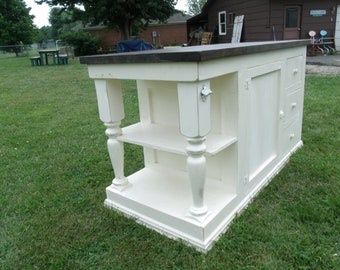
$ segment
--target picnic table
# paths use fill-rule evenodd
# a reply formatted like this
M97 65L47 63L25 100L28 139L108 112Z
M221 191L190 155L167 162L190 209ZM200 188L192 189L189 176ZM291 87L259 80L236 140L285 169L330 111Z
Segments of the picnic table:
M57 49L43 49L45 50L40 50L39 53L42 67L43 66L46 62L46 65L48 65L48 55L52 54L53 59L53 63L54 65L59 64L59 50ZM44 57L45 59L45 63L44 62Z

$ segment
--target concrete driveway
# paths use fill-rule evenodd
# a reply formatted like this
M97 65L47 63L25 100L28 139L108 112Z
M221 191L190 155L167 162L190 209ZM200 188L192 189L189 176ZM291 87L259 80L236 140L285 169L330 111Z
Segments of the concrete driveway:
M308 74L312 74L333 75L340 75L340 53L333 55L319 55L311 57L307 57L306 64L306 73Z
M330 66L340 66L340 53L338 53L334 55L323 55L311 56L307 57L307 64L327 65Z

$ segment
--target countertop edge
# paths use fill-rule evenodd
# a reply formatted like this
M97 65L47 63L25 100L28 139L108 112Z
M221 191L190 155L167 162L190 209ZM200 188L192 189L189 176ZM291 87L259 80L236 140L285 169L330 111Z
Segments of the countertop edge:
M140 63L188 62L198 62L211 60L221 58L262 52L283 49L301 46L306 46L310 44L310 40L292 40L290 41L277 41L234 43L217 44L211 45L184 47L166 49L143 51L111 54L86 56L80 57L80 63L83 64L93 65L100 64L117 64Z

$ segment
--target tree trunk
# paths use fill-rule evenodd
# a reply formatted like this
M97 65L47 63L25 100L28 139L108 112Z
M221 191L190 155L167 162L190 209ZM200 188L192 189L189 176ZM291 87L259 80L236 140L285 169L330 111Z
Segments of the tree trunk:
M129 40L131 36L132 25L131 21L127 20L123 23L124 24L119 25L122 40Z
M16 55L17 58L19 56L20 48L21 47L16 46L14 47L14 51Z

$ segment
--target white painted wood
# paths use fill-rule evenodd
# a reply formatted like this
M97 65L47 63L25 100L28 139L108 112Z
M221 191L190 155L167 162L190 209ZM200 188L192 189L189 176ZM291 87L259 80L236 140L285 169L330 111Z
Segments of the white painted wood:
M204 142L206 137L198 137L194 138L187 138L188 144L186 148L188 156L187 161L187 166L189 179L191 184L191 188L193 200L193 203L189 209L188 216L200 220L198 221L203 221L206 217L208 213L208 208L204 202L205 185L206 175L206 159L204 155L206 148Z
M130 63L115 65L96 65L88 67L90 77L96 79L120 79L143 80L150 80L171 81L193 81L197 80L197 76L196 63L190 62L182 62L180 66L176 63L167 62L169 63L157 63L158 66L156 70L153 67L154 63ZM144 70L141 74L140 70Z
M178 129L179 125L178 118L179 118L178 99L177 93L173 90L177 88L177 82L159 81L148 81L138 80L137 82L139 102L140 114L141 122L144 123L160 124L161 125L173 126ZM172 113L163 113L166 111Z
M248 120L248 146L249 172L249 181L250 181L270 162L277 156L278 121L279 119L278 103L279 99L279 91L273 91L273 89L279 89L280 85L280 70L274 70L269 72L265 69L259 68L258 73L262 74L250 78L248 88L249 95Z
M209 133L211 128L210 125L211 121L210 116L210 96L212 92L210 89L210 84L209 80L204 82L184 83L178 83L177 87L178 89L179 117L181 134L187 137L188 144L186 150L188 155L187 162L188 174L190 181L193 200L193 203L189 210L189 214L188 215L201 220L208 214L208 209L204 202L204 193L206 173L206 159L204 155L206 151L205 140L205 136Z
M121 129L120 127L121 121L124 117L124 109L122 92L121 85L119 80L95 80L95 84L100 118L104 123L107 128L105 132L108 137L107 145L110 158L115 173L115 177L112 182L115 186L119 187L124 186L128 184L128 180L124 175L124 150L123 146L121 142L117 140L117 136L121 135Z
M187 211L192 202L190 187L186 172L166 168L155 164L154 166L145 168L129 176L130 186L121 192L111 186L106 189L107 197L105 204L110 207L118 209L128 215L136 218L142 223L155 229L169 236L182 239L190 243L203 250L210 246L216 237L212 237L216 232L216 224L211 225L217 219L225 221L226 217L223 213L224 209L236 198L236 194L231 192L217 180L210 178L207 179L206 188L206 193L211 195L206 197L206 203L210 205L210 213L202 224L193 218L187 216Z
M205 96L202 92L205 89L210 89L210 84L209 80L204 82L192 83L178 83L178 98L179 108L180 128L181 132L184 136L191 137L205 136L209 133L211 120L210 119L210 95Z
M100 118L103 122L110 122L121 121L125 117L124 112L124 107L122 93L121 85L119 80L95 80L95 84L97 97L98 106Z
M205 252L211 248L213 244L226 229L232 220L283 167L289 161L289 157L302 145L301 134L303 107L305 60L306 50L305 46L294 47L196 62L108 64L89 65L89 76L95 79L100 118L107 127L108 145L109 154L116 177L106 190L107 196L105 205L135 218L139 222L172 238L179 238ZM123 99L119 79L137 79L140 122L121 129L120 123L124 117ZM145 168L126 177L124 176L123 143L132 143L143 147Z
M124 186L128 184L128 180L127 179L124 175L124 148L123 144L119 141L117 139L117 135L118 137L121 133L121 129L119 128L120 124L120 122L117 122L113 123L105 123L106 127L107 127L106 132L105 132L108 137L107 145L110 158L115 175L115 177L112 182L115 186L120 186L118 187Z
M241 39L242 30L243 26L244 15L239 15L241 16L236 16L234 20L233 32L232 37L231 43L239 43Z
M122 129L123 130L122 134L117 139L121 141L139 145L173 153L181 155L186 155L186 151L185 148L187 144L185 138L180 133L177 127L162 125L138 123L137 124L131 125ZM221 151L237 141L237 137L228 135L223 135L219 133L209 133L206 138L205 144L207 148L205 153L210 156L215 155Z
M335 49L338 51L340 51L340 5L338 5L337 8L336 19L335 36Z

